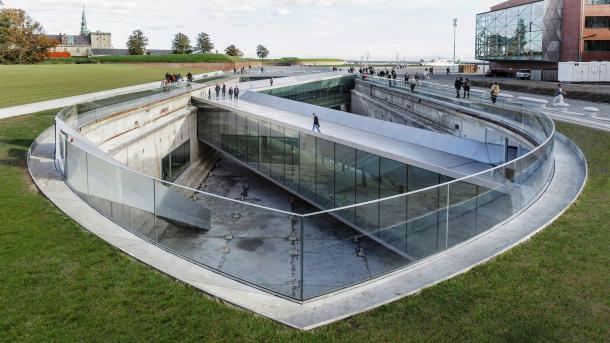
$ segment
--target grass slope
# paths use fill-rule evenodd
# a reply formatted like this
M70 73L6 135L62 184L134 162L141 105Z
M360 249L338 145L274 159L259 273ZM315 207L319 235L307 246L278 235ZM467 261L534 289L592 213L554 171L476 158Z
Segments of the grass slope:
M0 73L4 81L0 86L0 108L59 98L122 87L160 80L164 78L165 72L176 72L185 75L190 71L194 73L201 73L206 71L201 69L171 68L160 66L116 65L0 65Z
M28 179L25 163L26 151L33 139L53 122L54 110L0 121L0 341L128 341L320 342L493 341L609 341L610 337L610 233L608 226L610 207L610 134L560 123L559 128L582 147L590 162L590 178L583 196L561 219L528 242L469 272L412 296L364 314L306 333L288 329L271 321L209 300L193 289L167 277L121 253L79 227L39 194Z

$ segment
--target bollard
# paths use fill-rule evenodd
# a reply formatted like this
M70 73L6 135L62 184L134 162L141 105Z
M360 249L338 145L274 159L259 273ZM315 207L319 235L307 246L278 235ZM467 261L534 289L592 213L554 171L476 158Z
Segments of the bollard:
M588 117L594 117L598 115L599 111L599 109L595 107L587 107L583 108Z
M570 106L570 105L564 102L559 102L561 103L554 103L553 105L558 111L563 112L567 112Z

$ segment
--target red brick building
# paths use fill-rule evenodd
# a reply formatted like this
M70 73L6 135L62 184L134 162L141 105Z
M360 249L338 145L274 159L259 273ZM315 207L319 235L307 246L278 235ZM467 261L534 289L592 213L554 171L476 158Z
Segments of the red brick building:
M492 7L489 12L477 14L476 23L476 55L478 59L489 61L492 69L512 70L525 69L557 69L557 62L578 61L610 61L610 0L509 0Z

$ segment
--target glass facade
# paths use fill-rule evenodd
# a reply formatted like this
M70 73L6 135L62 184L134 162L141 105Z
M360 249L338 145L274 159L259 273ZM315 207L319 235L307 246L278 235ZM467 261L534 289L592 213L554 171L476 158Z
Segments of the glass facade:
M292 100L329 108L337 108L343 105L350 103L350 99L351 91L354 87L354 78L348 77L332 79L285 87L281 88L277 88L261 91L262 93Z
M364 203L405 193L451 181L449 177L363 151L249 116L208 105L201 104L198 115L198 136L205 143L229 153L244 164L279 183L324 210ZM396 249L414 256L429 255L431 246L433 252L445 247L441 243L439 231L446 216L433 209L446 206L447 198L436 190L415 197L415 203L409 204L405 196L334 212L339 219ZM413 233L414 241L408 242L409 231ZM471 185L476 193L480 187ZM409 222L408 218L419 218ZM422 248L423 240L426 247Z
M161 179L165 181L173 182L189 167L190 163L190 139L175 149L166 156L162 158L161 165Z
M533 60L555 62L559 60L561 25L561 17L562 1L548 0L535 2L496 11L478 14L476 18L476 58L483 60Z

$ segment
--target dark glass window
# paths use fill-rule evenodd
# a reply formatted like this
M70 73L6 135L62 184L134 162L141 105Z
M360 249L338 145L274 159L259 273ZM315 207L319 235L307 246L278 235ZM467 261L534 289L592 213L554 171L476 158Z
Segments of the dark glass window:
M610 4L610 0L586 0L586 4L591 5L605 5Z
M189 167L190 163L190 139L184 143L176 148L166 156L162 158L161 163L161 178L166 181L173 182Z
M585 22L585 27L590 28L610 28L610 17L608 16L596 16L592 17L586 17Z
M588 40L590 41L585 41L585 51L602 51L607 52L605 51L610 51L610 41L606 40Z

